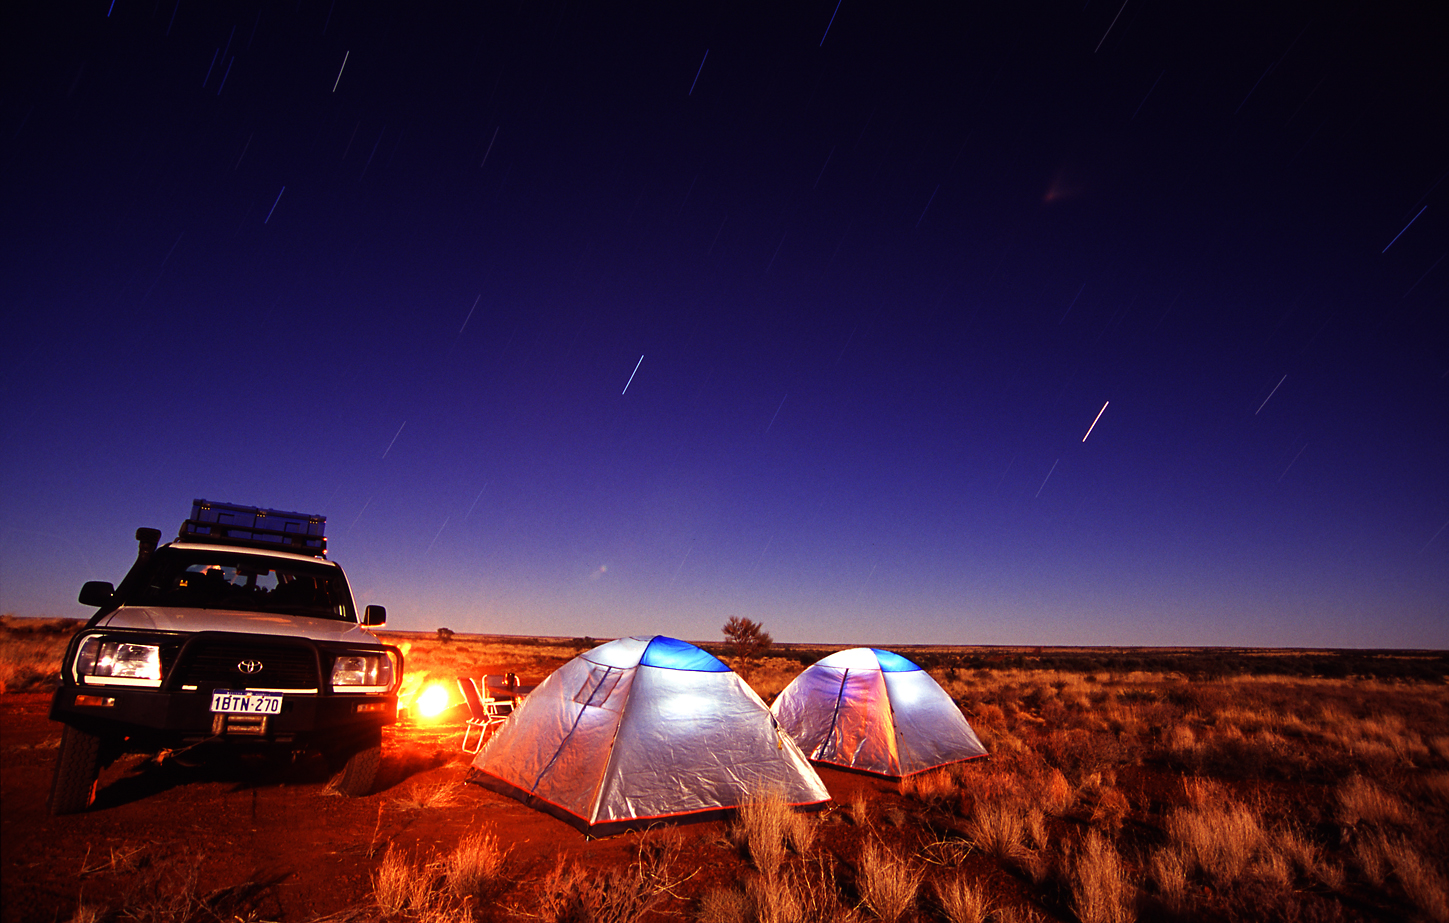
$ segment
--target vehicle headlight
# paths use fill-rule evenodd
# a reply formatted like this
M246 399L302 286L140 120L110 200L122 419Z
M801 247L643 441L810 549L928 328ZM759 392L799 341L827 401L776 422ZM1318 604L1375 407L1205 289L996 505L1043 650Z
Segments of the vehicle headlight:
M161 678L160 646L156 645L108 640L91 636L84 641L76 658L76 670L79 675L89 677L159 682Z
M386 688L392 686L393 670L391 660L386 654L348 654L337 657L334 662L331 677L332 687L373 687Z

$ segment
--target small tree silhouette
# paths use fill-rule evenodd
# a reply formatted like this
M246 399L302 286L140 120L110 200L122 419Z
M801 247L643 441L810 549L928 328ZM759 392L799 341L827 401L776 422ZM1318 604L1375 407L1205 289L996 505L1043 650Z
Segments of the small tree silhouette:
M757 658L769 650L773 643L772 637L764 631L761 623L745 618L736 616L730 618L723 627L723 634L734 656L750 659Z
M446 644L451 641L454 636L455 632L447 627L442 627L436 630L439 641Z

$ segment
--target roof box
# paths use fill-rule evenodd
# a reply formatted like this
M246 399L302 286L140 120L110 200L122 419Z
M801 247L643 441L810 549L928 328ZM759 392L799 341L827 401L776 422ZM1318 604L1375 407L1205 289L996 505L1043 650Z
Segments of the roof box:
M183 522L178 538L178 542L199 542L257 547L319 556L326 555L325 516L281 511L198 499L193 501L190 518Z

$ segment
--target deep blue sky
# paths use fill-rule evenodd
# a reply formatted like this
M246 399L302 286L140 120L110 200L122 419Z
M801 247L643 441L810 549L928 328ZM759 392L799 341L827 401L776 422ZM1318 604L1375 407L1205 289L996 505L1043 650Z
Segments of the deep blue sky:
M392 627L603 636L648 632L711 639L730 615L754 617L784 641L1449 647L1449 102L1442 3L1092 3L452 4L103 0L6 7L0 145L5 244L0 252L0 608L26 615L84 615L74 596L84 579L119 579L132 559L137 525L174 532L195 497L326 514L333 557L349 569L360 602L388 605Z

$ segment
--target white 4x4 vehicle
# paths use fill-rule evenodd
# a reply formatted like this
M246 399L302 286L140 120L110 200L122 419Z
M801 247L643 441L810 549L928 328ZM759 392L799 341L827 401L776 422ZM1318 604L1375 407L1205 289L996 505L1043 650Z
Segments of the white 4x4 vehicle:
M53 815L83 811L93 800L100 769L122 753L173 750L194 756L247 750L320 751L332 765L332 786L350 796L369 792L380 762L382 727L395 721L404 658L396 647L382 644L369 628L385 624L384 607L368 606L360 618L342 569L325 558L324 518L197 500L176 541L157 548L159 530L138 529L139 557L117 589L104 582L87 582L78 599L99 609L68 645L49 717L65 724L48 807Z

